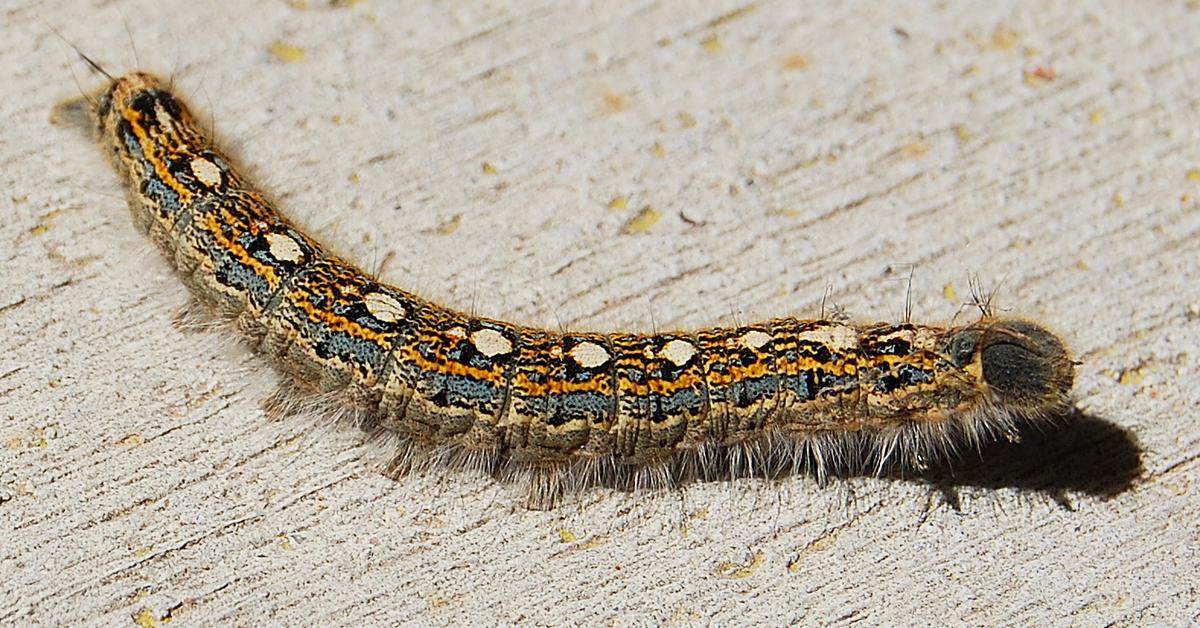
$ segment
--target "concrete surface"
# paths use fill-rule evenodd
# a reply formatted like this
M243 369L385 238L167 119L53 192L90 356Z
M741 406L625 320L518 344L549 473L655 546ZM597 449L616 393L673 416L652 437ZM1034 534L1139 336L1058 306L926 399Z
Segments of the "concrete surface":
M768 624L1183 625L1200 619L1200 375L1200 5L1193 1L884 3L700 2L324 2L217 3L68 0L2 2L0 178L0 624L458 624ZM843 478L821 488L811 477L705 483L667 494L588 493L554 512L525 512L514 488L464 473L441 473L394 482L370 470L359 433L301 417L269 422L259 406L273 385L260 360L215 333L179 331L171 322L186 294L132 228L116 176L84 135L48 121L54 103L100 85L50 27L118 74L138 66L168 75L281 205L323 240L394 282L450 304L525 323L603 330L694 326L819 311L822 295L858 319L902 316L910 267L914 317L944 322L968 299L969 272L997 291L996 304L1059 329L1078 355L1078 415L1063 428L988 450L927 478Z

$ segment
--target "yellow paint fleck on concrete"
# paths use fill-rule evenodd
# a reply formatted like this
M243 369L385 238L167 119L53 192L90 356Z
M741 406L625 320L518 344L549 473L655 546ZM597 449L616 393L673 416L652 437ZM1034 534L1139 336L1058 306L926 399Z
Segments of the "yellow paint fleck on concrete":
M1016 47L1018 40L1018 35L1015 30L1005 25L999 25L994 30L990 40L991 48L998 51L1005 51L1010 50Z
M765 555L760 551L756 551L747 563L742 564L726 561L717 566L717 575L722 578L727 579L744 579L753 575L765 562Z
M810 62L807 56L799 53L795 53L784 57L782 64L784 68L788 70L798 71L807 70L810 66Z
M656 141L652 147L651 152L656 156L660 157L665 156L666 152L665 147L661 143Z
M1161 484L1169 489L1176 495L1180 497L1186 496L1190 491L1190 483L1185 481L1184 483L1168 482L1161 482Z
M131 447L140 446L144 441L143 437L138 433L131 433L123 437L119 442L119 444Z
M756 2L745 6L719 16L706 24L710 29L728 23L746 16L758 10L759 6Z
M491 163L487 162L483 162L481 166L481 170L484 174L489 175L494 175L499 174L497 170Z
M37 224L29 229L29 233L36 236L44 234L54 227L55 221L62 212L59 210L54 210L45 214Z
M1052 69L1042 66L1038 66L1031 70L1026 70L1023 74L1023 79L1026 84L1032 87L1039 87L1054 80L1057 75Z
M160 622L151 609L143 607L133 616L133 622L141 628L153 628L164 622Z
M648 205L626 223L622 229L622 233L627 234L645 233L661 220L662 214L651 206Z
M1144 375L1142 367L1139 367L1123 370L1120 374L1118 381L1121 385L1127 385L1136 386L1142 383Z
M789 573L795 573L799 572L801 564L807 555L824 551L833 545L841 532L837 530L833 530L823 535L801 550L787 565L787 569Z
M615 113L623 111L627 109L631 106L631 99L627 94L611 91L606 91L602 96L602 110L607 113Z
M924 156L928 153L928 148L923 142L918 141L907 144L901 148L901 153L907 157L916 158L920 158Z
M810 552L822 551L831 547L836 540L840 532L834 531L823 536L812 542L807 549Z
M689 129L694 128L697 124L696 118L687 112L680 112L677 116L683 129Z
M1126 200L1123 195L1119 193L1115 193L1112 198L1112 202L1114 206L1119 209L1124 208L1126 204Z
M628 208L628 199L624 196L616 196L610 200L607 206L609 209L616 210L623 210Z
M1075 265L1077 269L1082 271L1086 271L1090 270L1090 266L1082 259L1077 261Z
M558 532L559 538L562 543L573 543L577 541L579 537L569 530L565 529L560 529Z
M1089 117L1090 123L1094 125L1098 125L1102 123L1103 119L1103 112L1097 109L1090 112Z
M454 216L449 220L443 223L434 229L434 233L438 235L451 235L457 231L461 224L461 214L459 214Z
M942 293L944 297L948 300L952 302L958 302L958 296L956 292L956 289L953 283L948 283L943 286Z
M720 52L723 47L719 36L715 34L712 34L701 40L700 44L703 49L709 53L714 54Z
M1192 169L1187 172L1187 179L1192 182L1200 182L1200 169Z
M269 52L279 60L286 63L297 62L303 60L305 56L305 52L303 48L295 45L285 43L280 41L275 41L269 48Z

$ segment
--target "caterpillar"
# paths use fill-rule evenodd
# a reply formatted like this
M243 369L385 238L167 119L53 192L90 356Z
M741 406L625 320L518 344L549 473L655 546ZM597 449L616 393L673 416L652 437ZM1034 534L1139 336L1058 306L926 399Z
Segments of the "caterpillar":
M114 79L87 99L89 122L126 186L133 223L164 253L196 300L221 321L226 321L281 374L286 385L310 399L331 400L388 443L388 472L395 476L437 461L526 478L528 507L552 508L566 491L621 477L637 485L673 485L727 460L746 467L781 458L794 469L815 467L818 474L849 462L922 468L929 461L1000 436L1013 436L1018 425L1050 419L1068 410L1075 366L1061 340L1041 325L1021 318L995 318L986 310L977 322L949 327L911 323L855 323L785 317L739 326L652 333L547 331L462 313L386 284L329 251L279 212L216 145L165 81L139 71Z

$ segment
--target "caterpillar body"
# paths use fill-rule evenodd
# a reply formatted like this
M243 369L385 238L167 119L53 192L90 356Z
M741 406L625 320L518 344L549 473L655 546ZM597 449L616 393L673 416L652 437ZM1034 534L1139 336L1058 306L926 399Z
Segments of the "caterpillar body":
M852 456L881 467L892 462L920 467L929 459L1007 433L1023 422L1044 420L1068 409L1074 366L1062 342L1043 327L1023 319L990 317L957 327L782 318L736 327L646 334L545 331L460 313L384 283L331 253L288 220L233 165L164 82L146 73L133 73L113 80L90 100L92 125L126 185L134 222L168 258L195 297L222 319L235 321L240 334L299 390L346 405L372 430L390 439L392 471L399 473L426 460L453 460L493 472L526 471L530 507L551 507L565 490L614 477L673 482L707 468L718 458L736 458L751 466L779 453L794 466L814 464L819 472Z

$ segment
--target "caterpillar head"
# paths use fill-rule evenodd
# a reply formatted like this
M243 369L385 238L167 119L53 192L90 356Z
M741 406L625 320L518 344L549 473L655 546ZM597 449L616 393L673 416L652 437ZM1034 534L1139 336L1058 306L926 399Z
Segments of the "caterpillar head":
M992 319L950 333L945 345L945 355L957 366L974 375L985 389L988 397L997 405L1010 410L1013 415L1031 418L1048 416L1064 410L1069 406L1069 397L1074 378L1074 364L1061 340L1042 326L1020 319Z

